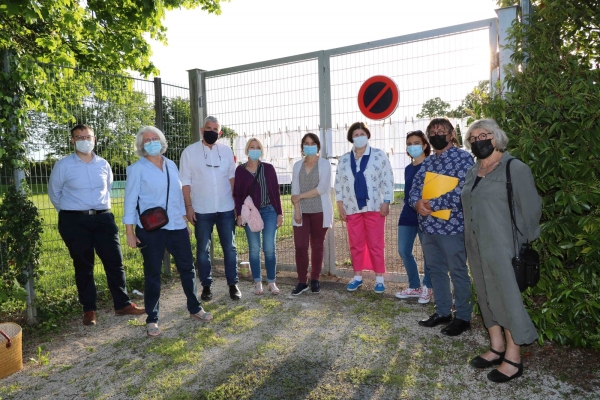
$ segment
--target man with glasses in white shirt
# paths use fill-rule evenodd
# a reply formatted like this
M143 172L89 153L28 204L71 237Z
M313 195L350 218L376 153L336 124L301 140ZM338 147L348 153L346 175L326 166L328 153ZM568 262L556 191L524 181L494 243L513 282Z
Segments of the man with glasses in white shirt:
M232 195L236 165L231 148L216 141L222 134L219 121L215 117L209 116L204 121L204 125L201 129L202 140L188 146L182 153L180 163L180 173L187 217L189 222L195 225L195 234L197 241L197 260L200 281L203 287L201 298L204 302L212 299L212 292L211 287L213 282L210 249L213 229L216 224L220 242L224 255L225 273L230 296L234 300L239 300L242 296L238 288L237 259L237 251L235 241L235 225L234 201Z
M92 152L96 141L93 129L85 125L77 125L71 129L71 143L75 145L76 152L58 161L51 172L48 185L49 198L58 212L58 230L69 251L75 270L75 279L79 298L84 310L83 325L96 325L97 294L94 279L94 251L102 261L106 273L108 286L113 298L115 315L142 315L146 311L132 303L126 291L126 280L117 226L110 210L111 202L110 195L113 179L111 168L107 161Z

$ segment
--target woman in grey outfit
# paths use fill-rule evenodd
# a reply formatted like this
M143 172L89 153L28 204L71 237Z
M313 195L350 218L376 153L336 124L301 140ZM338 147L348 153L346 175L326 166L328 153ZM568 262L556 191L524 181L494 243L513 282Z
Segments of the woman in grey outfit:
M488 379L495 382L506 382L522 375L523 367L520 354L520 346L531 343L538 338L537 332L524 306L512 266L512 260L516 252L510 215L506 183L506 163L512 156L505 150L509 139L494 120L482 119L471 124L465 136L465 143L478 160L467 174L461 197L465 218L465 238L467 255L484 323L490 336L490 350L471 360L471 365L477 368L486 368L496 365L500 366L488 373ZM523 243L536 239L540 234L541 199L537 192L530 168L516 158L510 165L516 223L522 235L517 233L519 246Z

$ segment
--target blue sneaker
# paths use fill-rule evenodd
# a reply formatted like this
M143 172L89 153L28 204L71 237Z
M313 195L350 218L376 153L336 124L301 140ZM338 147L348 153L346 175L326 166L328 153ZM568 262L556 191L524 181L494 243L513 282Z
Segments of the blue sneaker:
M352 292L357 290L361 285L362 287L363 281L361 281L363 280L359 281L352 279L347 286L347 291L348 291Z
M379 294L384 293L385 289L385 285L382 283L376 283L376 285L374 287L374 292Z

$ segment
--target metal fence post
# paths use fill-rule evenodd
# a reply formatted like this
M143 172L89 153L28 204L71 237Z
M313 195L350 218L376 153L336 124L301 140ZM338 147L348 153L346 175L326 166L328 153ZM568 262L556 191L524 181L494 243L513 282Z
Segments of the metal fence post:
M190 97L191 125L191 133L192 141L196 142L201 140L200 135L200 129L202 126L203 120L207 117L206 104L206 92L204 70L198 69L188 70Z
M320 130L322 141L321 157L325 158L329 160L332 153L331 146L333 142L332 135L331 96L330 67L330 53L323 51L318 56L319 96ZM336 255L335 250L335 244L334 223L328 231L325 238L324 249L324 262L322 274L330 275L335 266ZM330 195L335 206L335 196L332 188Z
M517 5L496 10L498 17L498 37L499 55L499 79L503 81L502 86L502 93L507 92L507 85L505 79L505 71L511 61L511 57L513 53L511 49L507 47L509 43L508 35L508 31L511 26L513 21L517 19Z
M496 88L496 84L499 79L499 64L498 41L498 21L497 19L490 24L489 33L490 59L490 69L489 92L492 97L495 93Z
M155 126L163 132L164 132L163 106L162 83L160 77L154 77L154 88L155 100L154 104L155 108ZM170 276L172 272L171 269L170 259L170 255L166 249L165 249L163 257L163 275Z
M525 25L529 25L530 23L530 17L532 13L531 1L529 0L521 0L521 20L524 26ZM526 51L525 53L525 57L523 63L523 65L525 65L527 61L528 57L528 53ZM526 47L526 43L523 43L524 47Z
M28 262L26 274L28 278L25 288L27 293L26 303L27 315L27 320L28 324L33 325L37 324L37 308L35 304L36 293L35 292L35 284L33 276L33 270L32 265ZM18 169L13 170L14 176L14 183L17 190L22 192L21 183L25 178L25 171ZM3 55L4 73L9 74L10 72L10 56L9 51L5 51ZM14 134L18 130L13 117L9 117L7 124L7 129Z

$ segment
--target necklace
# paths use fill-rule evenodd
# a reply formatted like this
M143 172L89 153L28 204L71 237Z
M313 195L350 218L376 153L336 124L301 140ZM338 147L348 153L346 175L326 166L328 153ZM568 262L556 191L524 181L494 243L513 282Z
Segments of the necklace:
M486 167L483 167L480 163L479 170L478 168L479 173L484 174L480 177L485 178L488 172L492 172L491 171L496 164L501 160L499 159L490 164Z

